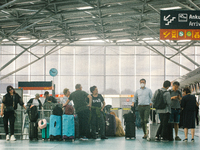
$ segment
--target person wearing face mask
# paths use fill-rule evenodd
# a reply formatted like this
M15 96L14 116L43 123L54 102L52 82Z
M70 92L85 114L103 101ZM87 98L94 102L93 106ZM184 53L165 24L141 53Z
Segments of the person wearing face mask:
M138 98L138 109L141 119L141 123L143 130L144 134L143 139L146 139L148 134L147 131L147 125L150 112L150 107L152 104L151 100L152 98L152 92L149 88L145 87L146 83L146 80L141 78L140 83L141 88L137 90L132 101L132 105L130 106L134 107L134 104Z

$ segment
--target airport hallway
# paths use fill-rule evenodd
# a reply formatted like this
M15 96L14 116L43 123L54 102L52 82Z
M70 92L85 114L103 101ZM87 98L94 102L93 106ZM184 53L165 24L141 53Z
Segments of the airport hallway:
M81 141L77 140L74 142L68 142L60 141L62 142L54 141L45 141L41 140L37 141L21 140L13 141L0 140L0 150L24 150L22 149L28 150L32 149L37 150L41 150L46 149L51 150L55 149L56 150L68 150L66 149L75 150L130 150L134 149L139 150L171 150L175 149L186 150L198 150L200 146L200 141L199 137L200 133L200 129L199 125L196 129L195 138L195 142L191 142L191 136L189 133L188 138L188 142L179 141L165 142L158 142L143 140L142 137L142 130L137 130L137 138L134 140L127 140L126 141L124 137L114 137L110 138L107 140L102 140L98 139L96 140L90 139L87 141ZM181 139L184 139L184 133L181 128L179 131L179 135Z

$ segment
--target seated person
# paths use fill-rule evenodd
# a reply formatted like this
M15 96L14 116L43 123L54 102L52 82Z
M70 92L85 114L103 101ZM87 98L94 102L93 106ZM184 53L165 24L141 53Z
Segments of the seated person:
M115 113L116 112L110 112L110 114L114 115L116 120L116 136L120 137L125 136L125 133L121 124L121 121L120 120Z

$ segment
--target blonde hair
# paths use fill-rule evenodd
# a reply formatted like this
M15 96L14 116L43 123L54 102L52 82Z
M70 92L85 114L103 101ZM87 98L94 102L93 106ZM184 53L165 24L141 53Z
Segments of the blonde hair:
M110 114L115 116L116 117L118 116L114 113L116 112L110 112Z
M64 95L68 93L67 92L70 90L67 88L66 87L63 91Z

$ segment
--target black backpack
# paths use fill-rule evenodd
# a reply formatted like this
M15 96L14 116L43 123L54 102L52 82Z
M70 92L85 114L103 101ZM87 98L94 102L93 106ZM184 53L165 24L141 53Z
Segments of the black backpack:
M157 93L153 107L156 109L165 109L167 105L167 102L165 102L163 96L165 92L166 92L168 91L163 91L159 89L158 88L158 93Z
M56 105L53 109L53 115L63 116L61 115L63 115L63 111L61 107L58 105Z
M38 111L36 106L32 106L34 107L28 109L27 112L28 110L28 114L30 122L36 122L38 118Z

